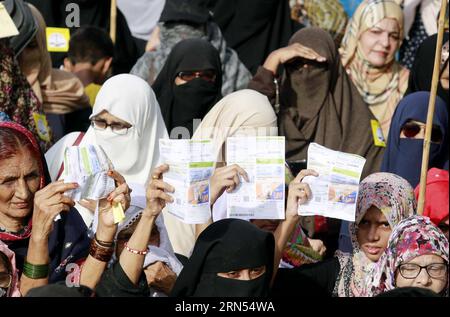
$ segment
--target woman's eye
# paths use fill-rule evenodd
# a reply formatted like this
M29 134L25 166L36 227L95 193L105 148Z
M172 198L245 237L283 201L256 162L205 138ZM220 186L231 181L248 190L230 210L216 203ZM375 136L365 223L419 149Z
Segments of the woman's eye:
M390 228L390 224L387 222L383 223L380 225L384 228Z
M230 272L228 272L227 275L231 278L235 278L239 276L239 273L234 271Z
M26 178L28 180L33 180L39 177L39 175L33 173L33 174L28 175Z
M15 180L7 180L1 183L0 184L6 186L13 186L15 184Z

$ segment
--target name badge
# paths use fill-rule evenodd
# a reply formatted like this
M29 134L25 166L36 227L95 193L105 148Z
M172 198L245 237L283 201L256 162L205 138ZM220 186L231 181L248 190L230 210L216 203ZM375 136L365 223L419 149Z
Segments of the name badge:
M45 115L34 112L33 113L33 117L37 131L38 134L41 139L45 141L50 142L50 133L47 120L45 116Z
M379 122L377 121L379 120L373 120L372 118L371 122L372 134L373 134L374 142L375 145L381 147L386 147L386 142Z

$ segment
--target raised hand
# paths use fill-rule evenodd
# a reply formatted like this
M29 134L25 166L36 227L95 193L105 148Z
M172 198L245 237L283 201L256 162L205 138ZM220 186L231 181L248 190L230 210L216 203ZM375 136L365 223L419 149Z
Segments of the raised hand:
M310 198L312 194L309 185L305 183L302 183L303 178L309 175L318 177L318 173L312 170L305 169L299 172L295 179L290 183L289 188L287 203L286 212L286 219L291 218L296 220L299 218L298 213L298 206L307 202Z
M212 206L218 198L222 195L225 190L229 193L235 190L239 185L241 181L239 176L242 176L246 182L249 182L249 178L247 174L243 168L236 164L233 165L217 168L214 172L210 179L210 194L211 192L210 201Z
M51 183L36 193L34 199L34 206L32 220L33 225L32 234L35 239L47 239L52 229L54 218L62 211L69 211L69 209L75 205L75 202L70 198L64 195L64 192L77 188L79 184L73 183L64 183L63 180Z
M116 187L114 191L109 194L106 198L99 200L99 225L103 225L106 227L115 227L113 214L112 211L113 204L120 203L124 211L125 211L129 208L131 200L131 196L130 195L132 191L128 186L125 179L121 174L113 170L108 171L108 176L114 179ZM94 200L85 199L79 200L79 204L88 209L94 213L98 202Z
M280 64L283 64L297 57L301 57L307 59L319 62L325 62L326 58L322 56L312 49L308 47L302 45L298 43L293 44L279 49L274 51L269 55L264 64L263 67L271 71L276 74Z
M173 193L175 190L172 186L165 182L161 179L163 174L169 170L169 166L167 164L163 164L153 170L152 175L152 179L150 183L147 188L146 195L147 205L142 214L153 217L157 217L166 205L166 204L174 201L172 197L165 192Z

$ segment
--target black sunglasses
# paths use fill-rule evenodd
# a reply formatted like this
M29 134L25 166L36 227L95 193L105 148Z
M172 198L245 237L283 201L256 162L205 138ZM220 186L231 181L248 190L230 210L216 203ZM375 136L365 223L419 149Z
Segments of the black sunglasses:
M401 130L406 137L409 138L413 138L423 129L421 128L425 129L425 126L422 126L414 122L410 121L408 121L402 126ZM436 143L441 143L442 141L442 133L439 127L433 125L432 129L431 138L431 142Z

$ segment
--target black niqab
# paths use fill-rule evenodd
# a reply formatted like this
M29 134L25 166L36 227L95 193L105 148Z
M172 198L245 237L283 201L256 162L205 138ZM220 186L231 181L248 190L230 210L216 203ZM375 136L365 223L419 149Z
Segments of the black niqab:
M431 91L431 86L436 48L437 38L437 34L428 37L424 42L422 42L417 51L413 66L410 73L409 78L408 90L405 95L420 91ZM437 95L444 100L447 106L449 106L449 92L444 89L439 80L437 91ZM447 31L444 35L443 44L449 40L449 34Z
M169 136L173 128L180 127L188 128L191 138L194 132L193 119L202 119L207 113L221 98L222 74L220 57L218 51L207 41L200 39L188 39L180 42L174 47L154 83L152 87L158 100ZM200 71L202 70L214 70L216 74L216 78L214 83L198 78L181 85L175 85L175 79L180 71Z
M260 297L268 295L270 282L272 277L274 257L274 239L273 234L258 228L249 222L238 219L224 219L211 224L198 238L190 259L181 272L170 296L183 297L193 296L214 297ZM265 265L267 271L258 278L246 281L219 277L216 273L260 267Z

